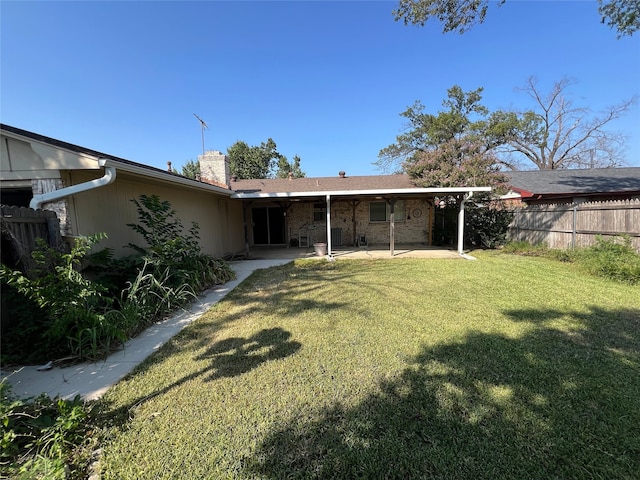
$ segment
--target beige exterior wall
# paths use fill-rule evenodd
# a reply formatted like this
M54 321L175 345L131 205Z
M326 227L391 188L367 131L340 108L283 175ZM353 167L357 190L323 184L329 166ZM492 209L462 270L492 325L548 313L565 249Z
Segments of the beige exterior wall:
M357 205L355 211L355 237L354 233L353 210L352 201L331 201L331 228L341 228L342 243L346 246L354 244L354 238L365 235L369 244L390 244L390 227L389 222L371 222L369 214L370 202L379 200L361 199ZM424 243L429 243L431 227L430 220L432 206L424 199L404 199L404 219L395 221L395 244ZM287 239L299 239L301 229L306 223L311 227L309 231L310 243L321 242L327 242L327 236L325 214L322 221L314 221L314 203L300 201L291 203L291 207L287 211ZM280 206L275 203L260 203L254 202L250 206ZM249 244L254 245L252 229L249 228ZM249 223L252 226L251 208L247 207ZM324 201L317 204L326 205Z
M96 248L111 247L118 256L132 253L132 249L124 247L130 242L144 247L143 239L126 224L138 222L136 205L130 200L143 195L157 195L163 200L169 201L186 230L190 227L193 220L200 225L200 240L203 252L218 257L231 253L241 252L244 248L244 240L241 202L231 200L227 197L210 192L190 189L179 185L161 184L150 181L143 181L137 176L119 172L114 183L109 185L77 194L68 198L73 235L86 235L104 232L110 237L102 242ZM92 175L87 172L75 171L70 173L70 184L76 184L99 178L100 174Z
M0 160L3 186L8 185L13 181L54 178L61 178L60 171L68 169L100 169L97 159L59 148L40 143L23 141L4 134L0 136L1 152Z

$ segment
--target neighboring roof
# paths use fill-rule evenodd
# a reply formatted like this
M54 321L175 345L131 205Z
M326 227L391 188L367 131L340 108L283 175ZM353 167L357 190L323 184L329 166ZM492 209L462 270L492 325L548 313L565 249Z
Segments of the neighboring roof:
M224 185L219 184L215 185L194 180L172 172L110 155L73 144L4 124L0 124L0 130L27 138L73 152L94 157L107 159L107 162L118 169L136 174L148 176L172 183L177 183L182 185L214 191L228 195L231 195L229 188Z
M505 172L510 179L509 184L511 189L521 193L523 198L542 195L547 197L556 196L611 194L617 195L635 193L640 193L640 167L628 167L624 168L578 169L522 171Z

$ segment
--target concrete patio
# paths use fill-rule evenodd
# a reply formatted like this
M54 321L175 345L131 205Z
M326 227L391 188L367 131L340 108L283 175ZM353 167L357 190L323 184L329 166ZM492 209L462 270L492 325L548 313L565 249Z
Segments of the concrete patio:
M390 253L389 244L384 245L373 245L366 247L358 247L346 246L334 247L332 252L334 259L386 259L409 258L438 258L461 259L455 248L437 247L426 246L421 244L408 244L396 245L393 257ZM301 247L271 247L255 246L250 248L248 259L276 259L319 258L313 246L307 248Z

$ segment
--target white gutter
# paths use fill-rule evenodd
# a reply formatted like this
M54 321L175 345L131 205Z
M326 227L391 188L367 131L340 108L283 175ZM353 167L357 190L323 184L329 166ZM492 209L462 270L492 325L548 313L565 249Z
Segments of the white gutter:
M464 254L464 207L466 203L473 195L474 191L469 191L467 195L465 195L460 205L458 216L458 254L464 257L472 259L473 257Z
M106 165L106 159L99 159L99 166L105 168L105 173L103 177L97 179L82 183L39 195L35 195L30 202L29 207L35 210L40 209L42 204L52 202L68 196L107 185L113 182L116 177L116 171L115 167L109 166Z
M427 193L438 194L451 194L473 192L490 192L492 187L467 187L463 188L451 187L443 188L412 188L353 190L331 191L278 192L272 193L257 192L253 193L241 192L234 192L231 197L237 199L254 199L277 198L290 198L328 196L346 196L369 195L386 195L409 194L423 194Z

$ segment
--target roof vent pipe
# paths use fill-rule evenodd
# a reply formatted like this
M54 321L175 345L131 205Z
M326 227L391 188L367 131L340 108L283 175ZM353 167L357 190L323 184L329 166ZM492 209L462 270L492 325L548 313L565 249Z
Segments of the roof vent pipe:
M341 178L345 178L346 174L346 172L344 171L340 171L339 173L339 177Z
M103 177L97 179L82 183L39 195L35 195L30 202L29 207L33 209L40 209L42 204L52 202L71 195L107 185L113 182L116 177L116 171L115 167L109 166L106 165L107 159L99 159L99 166L105 168L105 173Z

